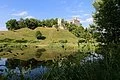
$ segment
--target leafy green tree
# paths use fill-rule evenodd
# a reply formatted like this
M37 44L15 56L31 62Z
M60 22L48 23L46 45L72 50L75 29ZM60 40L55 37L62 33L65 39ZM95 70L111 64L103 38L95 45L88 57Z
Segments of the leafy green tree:
M42 22L41 20L38 20L38 27L43 27Z
M18 23L16 19L11 19L6 22L6 26L8 30L15 30L20 28L18 25Z
M38 20L33 18L27 19L29 18L25 19L25 23L27 27L31 29L36 29L34 28L38 27Z
M84 34L85 32L83 27L81 26L77 26L74 24L70 24L65 21L64 23L66 28L77 37L81 38L79 37L84 38Z
M83 38L87 41L85 42L89 42L92 38L92 35L87 28L86 28L83 34L84 37Z
M18 21L19 28L23 28L27 27L27 26L24 19L23 18L19 18L21 19Z
M38 21L39 20L35 19L32 18L28 20L30 21L28 27L28 28L32 29L36 29L34 28L38 27Z
M100 32L98 32L95 24L91 24L89 30L90 33L92 34L93 38L99 38L100 36ZM98 41L99 41L99 40L98 39Z
M51 18L51 19L42 20L40 21L39 19L38 24L38 26L45 27L45 26L48 27L52 27L53 25L57 25L57 18L55 19Z
M94 21L97 26L97 30L99 31L100 35L100 37L98 39L101 41L102 45L101 43L99 50L98 48L97 53L100 53L104 55L104 59L107 65L108 66L112 68L115 67L114 71L116 68L117 72L118 73L114 73L120 75L119 72L120 74L119 69L120 71L120 64L118 64L120 61L120 14L119 16L120 12L120 0L101 0L94 3L94 4L96 11L94 15Z
M119 16L120 12L120 0L98 0L100 1L96 0L96 3L95 1L94 6L96 10L94 17L94 21L97 26L97 30L101 33L100 39L101 37L101 42L106 43L104 44L109 44L113 43L118 44L120 41L120 14Z
M50 19L46 19L45 23L47 27L52 27L52 24Z
M45 27L46 25L46 21L44 20L43 19L41 23L42 27Z

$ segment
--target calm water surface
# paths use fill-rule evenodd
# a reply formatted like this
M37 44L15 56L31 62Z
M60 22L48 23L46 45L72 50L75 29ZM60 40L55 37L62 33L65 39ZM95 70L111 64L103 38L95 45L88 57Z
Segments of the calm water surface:
M8 77L6 78L9 80L20 80L22 74L22 77L23 75L25 79L36 80L40 78L42 74L44 74L48 69L47 65L48 66L51 65L47 62L43 61L38 61L34 59L32 59L25 61L18 59L14 59L0 58L0 76Z

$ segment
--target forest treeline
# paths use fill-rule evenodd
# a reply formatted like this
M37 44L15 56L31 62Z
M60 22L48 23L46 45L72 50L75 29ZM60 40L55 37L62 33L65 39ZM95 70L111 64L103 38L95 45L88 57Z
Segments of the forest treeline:
M53 19L40 20L33 18L29 18L31 19L27 18L26 19L20 18L20 20L12 19L11 19L6 22L6 28L9 30L15 30L23 28L27 28L26 27L30 29L34 29L38 27L46 27L44 26L48 27L52 27L53 25L57 25L57 18Z

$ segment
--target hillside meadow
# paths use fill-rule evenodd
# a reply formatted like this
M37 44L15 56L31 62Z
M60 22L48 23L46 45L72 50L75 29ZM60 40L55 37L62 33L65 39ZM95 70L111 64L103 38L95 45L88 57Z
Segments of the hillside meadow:
M33 30L27 28L23 28L18 30L10 31L1 31L0 34L0 54L1 52L0 56L3 57L11 58L28 59L33 58L33 57L38 59L39 60L44 60L53 59L61 55L63 56L71 54L77 51L78 46L77 44L78 38L73 35L73 34L66 30L61 30L60 28L58 32L55 28L41 28L39 27L34 30ZM38 40L35 36L36 31L40 31L45 38L44 40ZM38 57L35 56L38 54ZM66 41L65 43L63 42Z

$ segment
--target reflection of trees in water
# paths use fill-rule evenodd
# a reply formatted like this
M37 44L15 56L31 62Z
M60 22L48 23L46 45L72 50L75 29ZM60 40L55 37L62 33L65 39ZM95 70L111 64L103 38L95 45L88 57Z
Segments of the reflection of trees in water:
M6 79L7 80L21 80L23 78L26 80L28 79L26 78L30 78L30 80L34 79L35 80L36 80L36 79L36 78L40 78L42 74L44 74L47 70L47 65L48 67L47 63L52 61L37 61L37 60L33 58L31 59L30 59L26 61L18 59L8 59L5 61L6 63L5 67L8 69L7 73L3 73L3 74L7 74ZM37 79L37 80L39 80L41 79Z
M8 68L14 69L19 66L20 62L20 60L18 59L8 59L7 62L7 64L6 64Z
M26 61L18 59L8 59L6 65L9 69L15 69L16 67L21 68L21 67L25 69L26 70L30 68L33 69L39 66L49 66L54 63L53 62L52 60L46 60L48 61L42 60L44 61L37 61L37 60L33 58L31 59L30 59Z

